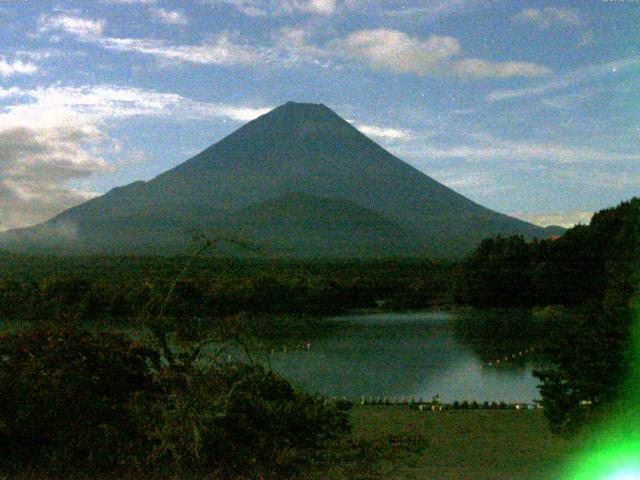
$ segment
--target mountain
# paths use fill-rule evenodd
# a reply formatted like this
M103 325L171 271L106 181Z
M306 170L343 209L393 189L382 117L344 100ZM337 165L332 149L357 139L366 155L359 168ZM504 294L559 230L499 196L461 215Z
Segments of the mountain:
M74 207L39 225L0 234L0 246L11 250L68 253L117 253L160 254L182 252L188 247L189 229L199 228L230 236L240 235L249 240L267 243L267 253L284 256L405 256L427 255L445 257L459 256L470 251L481 239L498 234L520 234L528 238L549 236L549 232L532 224L484 208L420 172L386 151L324 105L289 102L250 122L192 158L147 182L138 181Z

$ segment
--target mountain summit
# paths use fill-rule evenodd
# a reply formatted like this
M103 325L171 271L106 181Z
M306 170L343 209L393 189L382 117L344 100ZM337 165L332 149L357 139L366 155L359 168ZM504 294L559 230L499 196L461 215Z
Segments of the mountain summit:
M64 212L43 224L0 234L0 247L16 251L53 251L65 253L112 253L165 254L183 252L188 245L188 230L198 228L266 244L266 252L278 256L458 256L469 252L481 239L498 234L521 234L528 238L547 236L545 229L484 208L420 172L386 151L324 105L289 102L250 122L187 161L147 182L140 181L116 189Z

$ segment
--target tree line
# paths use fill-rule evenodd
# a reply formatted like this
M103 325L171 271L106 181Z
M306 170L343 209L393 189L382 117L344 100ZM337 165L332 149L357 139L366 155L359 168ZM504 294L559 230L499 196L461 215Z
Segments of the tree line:
M254 314L332 315L359 308L375 308L383 298L389 308L422 308L447 302L450 264L423 260L410 261L344 262L317 261L306 263L244 261L230 268L228 263L206 258L176 284L166 313L170 315L211 318L243 312ZM93 259L23 258L12 264L6 261L0 280L0 318L35 321L47 317L78 316L87 321L106 319L125 321L135 316L157 292L165 291L175 275L177 258L132 259L125 265L121 259Z

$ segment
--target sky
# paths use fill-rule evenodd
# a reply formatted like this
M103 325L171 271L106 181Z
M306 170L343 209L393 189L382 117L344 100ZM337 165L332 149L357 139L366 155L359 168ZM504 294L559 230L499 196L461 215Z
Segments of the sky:
M640 0L523 1L517 0L81 0L0 0L0 231L39 223L72 206L135 180L148 180L208 147L250 120L287 101L323 103L402 160L480 204L542 225L588 223L592 213L640 194Z

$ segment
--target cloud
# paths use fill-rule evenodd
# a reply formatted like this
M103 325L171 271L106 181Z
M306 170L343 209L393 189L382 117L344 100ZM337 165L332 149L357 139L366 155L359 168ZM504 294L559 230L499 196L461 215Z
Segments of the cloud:
M59 111L44 115L27 116L25 110L20 109L0 114L0 205L0 230L23 226L42 221L63 209L72 206L94 196L89 192L81 192L69 187L68 181L85 178L97 172L106 170L108 166L102 158L91 153L91 147L98 145L104 138L100 131L80 117L70 112Z
M406 141L412 139L415 135L407 130L387 127L379 127L381 126L354 123L354 126L363 134L373 137L391 141Z
M540 213L524 212L519 212L512 214L517 217L539 226L547 226L556 225L568 228L572 227L580 223L583 224L589 224L594 212L589 211L569 210L571 211L555 212L544 212Z
M96 43L104 48L122 52L130 52L153 56L165 63L192 63L206 65L250 65L274 63L285 66L301 61L327 66L327 59L345 58L357 61L375 69L386 70L396 73L411 73L419 75L436 74L453 74L463 78L494 78L520 76L534 77L547 74L552 71L544 66L527 62L494 62L473 58L454 58L461 54L460 42L455 37L432 35L425 39L412 37L403 32L389 29L362 30L349 34L346 38L330 41L323 45L315 45L309 42L307 31L299 28L283 28L279 30L272 45L268 47L258 47L244 43L237 34L226 32L211 36L200 45L178 45L159 39L102 37L105 22L65 15L41 19L41 32L61 30L81 40ZM161 20L175 23L186 22L181 13L158 9L151 9ZM313 1L304 3L305 7L330 10L335 7L335 2ZM302 9L302 2L290 0L279 4L280 8Z
M393 0L385 0L387 1L367 2L359 2L363 12L370 10L374 5L380 8L379 14L389 17L412 18L420 18L420 20L430 20L451 15L465 12L478 7L478 5L487 5L491 0L432 0L429 2L412 2L414 4L403 2L399 5L397 1Z
M226 5L231 6L241 13L248 16L254 17L267 16L269 12L268 8L270 2L262 0L201 0L201 3L209 4L214 6L219 5Z
M506 195L511 196L515 187L513 185L497 182L495 174L479 169L475 169L467 167L463 171L459 168L444 168L434 169L432 166L428 174L437 181L458 192L470 197L481 198L487 199L499 195L505 196Z
M542 104L548 107L559 110L570 111L575 109L586 102L588 100L592 99L598 92L594 89L585 89L582 91L557 95L553 95L546 97L541 100Z
M373 68L387 70L398 73L414 73L422 75L438 69L442 61L460 53L460 45L458 40L452 37L432 35L425 40L413 38L400 31L385 29L378 29L374 30L363 30L350 34L343 40L335 43L343 52L347 56L367 64Z
M633 162L640 161L640 153L617 152L608 150L603 150L590 147L578 146L547 142L512 141L494 140L474 145L441 146L429 145L404 152L410 156L437 159L459 158L474 162L501 161L508 160L512 162L518 162L534 160L542 160L559 164L582 164L588 162L595 162L599 164L614 164L620 162Z
M263 55L266 61L274 62L281 66L286 67L297 64L304 63L317 65L323 67L327 67L331 65L334 54L330 49L309 42L309 32L303 28L287 27L283 27L272 36L273 40L273 45Z
M102 158L103 152L114 145L105 130L113 120L143 116L148 117L168 117L180 120L209 120L215 117L233 121L247 121L265 113L268 108L195 101L176 94L107 85L79 87L50 86L27 90L14 87L8 89L0 88L0 206L0 230L25 226L43 221L65 209L87 200L97 194L74 189L70 184L97 174L112 171L114 167Z
M260 50L236 42L232 34L226 32L211 37L200 45L176 45L160 40L153 39L105 38L100 39L98 43L104 48L124 52L131 52L154 56L166 62L180 63L185 62L198 64L221 65L255 64L264 59Z
M212 36L199 45L175 45L162 40L153 39L120 38L103 36L105 21L88 19L66 14L53 17L41 17L39 31L43 32L61 31L76 37L80 41L95 43L106 49L124 52L131 52L153 56L165 62L172 63L186 62L200 64L206 64L229 65L258 63L261 59L261 50L236 42L236 36L228 32L224 32L218 35ZM179 12L172 12L161 9L153 9L163 21L169 21L175 23L186 21L186 17L181 17Z
M271 108L224 104L212 102L199 102L174 93L160 92L130 87L120 87L108 84L79 87L54 86L29 90L14 88L6 90L0 89L0 97L19 97L21 101L3 107L4 112L0 118L22 118L26 124L33 125L40 123L45 126L57 124L56 115L61 114L64 121L68 120L64 115L74 115L84 119L90 125L100 124L109 120L142 116L151 117L172 117L178 120L185 119L209 119L213 116L235 121L249 121L267 112Z
M541 29L547 29L553 26L579 26L581 23L581 17L575 10L563 8L550 7L546 7L542 9L530 8L523 10L512 18L515 22L532 24Z
M162 8L151 8L150 11L152 16L155 20L168 25L178 25L183 26L187 25L189 21L186 15L180 11L174 10L169 10Z
M0 75L3 77L7 77L20 74L25 75L30 75L35 73L39 70L36 65L32 63L26 62L19 60L15 60L12 62L7 60L6 57L0 56Z
M64 51L59 49L35 49L31 50L19 50L15 51L15 56L23 59L27 59L33 62L39 62L50 59L54 58L67 57L70 55L77 55L78 53L73 53L68 51Z
M457 60L453 58L462 53L459 40L453 37L432 35L425 39L411 37L404 32L388 29L377 29L375 30L363 30L352 33L344 39L333 42L332 47L347 57L365 64L375 69L386 70L396 73L413 73L419 75L452 73L464 78L478 78L524 76L538 76L548 74L551 70L544 66L526 62L491 62L479 59L471 58Z
M157 0L99 0L103 3L114 4L155 4Z
M262 108L246 107L230 106L215 104L201 104L200 112L211 115L231 119L229 120L244 122L250 121L269 112L272 108Z
M516 76L533 77L545 75L552 72L548 67L534 63L524 62L490 62L480 59L470 58L452 63L452 70L457 73L460 77L481 78L488 78L492 77L499 78L503 78Z
M288 1L283 1L281 7L284 11L295 12L299 12L324 15L332 15L336 10L337 4L337 0L290 0Z
M9 97L14 97L18 96L22 94L22 90L20 88L16 87L11 87L7 89L2 87L0 87L0 100Z
M94 20L82 18L72 14L66 13L54 16L42 16L39 21L38 30L39 33L47 33L53 31L63 31L80 39L86 41L98 38L102 36L105 24L105 20Z
M373 16L406 17L425 19L433 19L445 16L468 11L481 5L485 6L494 0L430 0L426 2L422 0L414 0L400 3L396 0L200 0L200 2L212 5L227 5L248 16L276 16L302 14L307 15L311 14L327 16L343 13L354 12L360 15Z
M338 6L338 0L200 0L204 3L212 5L227 5L231 6L243 14L249 16L269 16L301 14L313 14L326 16L334 14L337 10ZM350 0L344 3L350 3Z
M497 90L490 93L484 98L488 101L492 102L543 95L549 92L560 90L580 84L588 82L600 77L617 73L640 64L640 58L627 58L627 59L591 66L562 75L555 77L554 80L531 87L520 89L513 89Z

